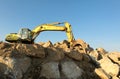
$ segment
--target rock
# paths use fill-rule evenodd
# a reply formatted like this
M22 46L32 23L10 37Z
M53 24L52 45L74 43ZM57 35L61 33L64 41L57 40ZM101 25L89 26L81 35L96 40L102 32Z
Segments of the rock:
M43 47L38 44L32 44L34 45L30 44L18 44L16 47L17 51L28 56L35 57L44 58L45 56L45 52Z
M61 64L61 72L67 77L65 78L72 79L82 79L82 76L83 70L76 65L73 61L69 60L70 61L63 61Z
M68 53L65 54L68 55L70 58L80 61L83 59L83 54L76 51L72 51Z
M28 68L31 64L31 62L30 58L25 56L25 57L14 58L13 56L13 58L9 57L0 57L0 62L6 65L7 66L7 70L5 71L5 75L7 75L7 76L12 78L10 79L21 79L22 78L24 73L26 72ZM12 74L11 75L11 76L8 75Z
M54 47L59 48L66 52L69 52L70 50L68 41L65 40L59 43L60 42L58 42L54 44Z
M112 79L120 79L120 78L119 78L115 76L113 76Z
M91 55L90 57L88 54L82 54L83 56L83 61L88 62L92 61Z
M46 48L45 51L47 54L46 58L45 59L49 61L49 60L52 61L59 61L63 59L64 57L64 51L61 50L57 48L52 47L50 48Z
M73 46L74 49L79 51L81 53L90 53L91 50L92 52L93 48L90 47L89 44L88 44L82 40L80 39L78 39L74 41L73 44L74 48Z
M53 47L53 45L51 41L49 41L45 43L44 42L43 47Z
M94 50L95 51L92 51L88 54L93 57L94 57L95 60L99 60L102 59L102 56L98 51Z
M100 79L100 77L94 72L96 67L95 66L94 64L91 64L91 62L87 62L83 60L84 61L78 62L79 61L75 62L77 61L74 62L78 65L76 66L80 66L78 67L83 70L82 77L81 79Z
M0 49L4 49L9 48L13 46L13 44L12 44L1 42L0 45Z
M6 65L2 63L0 63L0 74L2 74L6 71L4 70L7 70L7 65Z
M42 68L40 78L54 79L60 79L60 75L58 65L60 63L56 62L50 62L42 64Z
M108 54L108 56L113 62L114 63L118 64L119 66L120 64L120 53L118 52L112 52Z
M108 75L105 71L100 68L96 68L95 71L96 74L102 79L110 79L110 75Z
M11 55L11 51L13 50L13 46L16 44L12 44L1 42L0 45L0 56L6 57L5 56Z
M54 45L54 47L58 47L60 44L60 42L56 42Z
M99 54L104 55L108 53L104 48L96 48L96 50Z
M39 42L38 44L42 46L46 43L43 42Z
M0 79L6 79L4 78L13 79L14 78L13 74L6 74L8 73L8 69L9 69L6 64L0 63Z
M117 76L119 72L119 66L118 65L113 63L109 58L105 57L99 61L101 68L107 73L112 76Z

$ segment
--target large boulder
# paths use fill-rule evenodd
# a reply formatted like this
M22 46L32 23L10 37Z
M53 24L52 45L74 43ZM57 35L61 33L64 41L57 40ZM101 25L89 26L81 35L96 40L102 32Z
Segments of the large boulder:
M62 61L61 64L61 73L65 75L65 78L70 79L82 79L83 70L80 68L78 68L80 67L76 65L73 61L68 59L69 60Z
M102 56L98 51L94 50L90 52L89 55L95 59L95 60L99 60L102 59Z
M45 56L45 52L43 47L38 44L17 44L15 47L15 49L19 52L28 56L35 57L44 58Z
M96 68L95 71L96 74L99 75L100 78L103 79L110 79L111 78L110 75L107 74L104 70L100 68Z
M5 57L4 59L3 57L0 57L0 63L2 63L6 65L6 70L4 72L5 75L9 76L11 79L21 79L23 76L24 73L26 72L29 67L31 65L31 59L29 57L11 58L11 57ZM4 67L3 68L4 68ZM11 74L11 75L10 74ZM9 75L10 75L10 76Z
M82 61L83 57L83 53L80 53L76 51L72 51L65 53L66 55L73 59L80 61Z
M11 79L15 78L14 77L13 74L9 72L8 74L8 68L10 71L10 67L9 69L8 66L6 64L2 63L0 63L0 79L8 79L6 78Z
M49 48L45 48L46 55L47 55L45 59L47 62L47 60L50 61L59 61L63 59L64 57L64 51L61 50L57 48L51 47Z
M41 68L42 66L41 71L40 75L41 73L40 78L43 78L52 79L50 78L55 79L59 79L60 78L60 74L58 66L60 64L57 62L49 62L42 64Z
M96 50L99 54L104 55L108 53L105 49L100 47L101 48L96 48Z
M119 66L120 64L120 52L112 52L108 54L108 56L113 62L114 63L118 64Z
M117 76L119 73L119 66L111 61L108 57L104 57L103 59L99 60L100 65L103 70L107 73L112 76Z

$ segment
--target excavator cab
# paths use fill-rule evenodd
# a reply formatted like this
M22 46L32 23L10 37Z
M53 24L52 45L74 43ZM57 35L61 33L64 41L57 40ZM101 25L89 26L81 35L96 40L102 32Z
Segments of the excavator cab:
M18 32L19 37L23 40L28 39L30 39L30 32L32 31L27 28L23 28L19 30L21 31Z
M29 41L30 42L32 38L31 35L31 30L27 28L23 28L19 30L21 31L18 32L18 37L21 38L19 39L23 41L21 42L25 42Z

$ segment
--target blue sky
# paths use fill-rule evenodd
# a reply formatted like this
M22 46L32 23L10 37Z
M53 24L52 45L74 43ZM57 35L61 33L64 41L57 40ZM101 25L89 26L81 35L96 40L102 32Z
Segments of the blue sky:
M69 22L72 26L73 32L76 39L80 38L90 44L90 46L94 48L101 47L105 48L108 51L120 51L120 36L119 38L120 32L120 0L0 0L0 40L4 41L5 37L5 35L11 33L18 32L20 28L26 27L31 29L31 30L35 28L36 26L45 23L58 22L62 22L66 21ZM53 42L61 41L65 39L67 39L65 32L50 32L46 31L48 32L43 32L37 37L36 42L45 42L49 40Z

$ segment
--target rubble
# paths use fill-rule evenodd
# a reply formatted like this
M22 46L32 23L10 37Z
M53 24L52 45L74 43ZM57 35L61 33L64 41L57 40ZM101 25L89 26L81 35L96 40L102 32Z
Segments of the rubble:
M74 47L70 48L69 43L65 40L61 42L56 42L58 43L53 44L49 41L45 43L42 42L33 44L29 44L13 43L0 42L0 79L119 79L120 77L120 53L118 52L112 52L110 53L106 51L106 50L102 48L98 48L94 50L89 44L80 39L76 40L76 44Z

